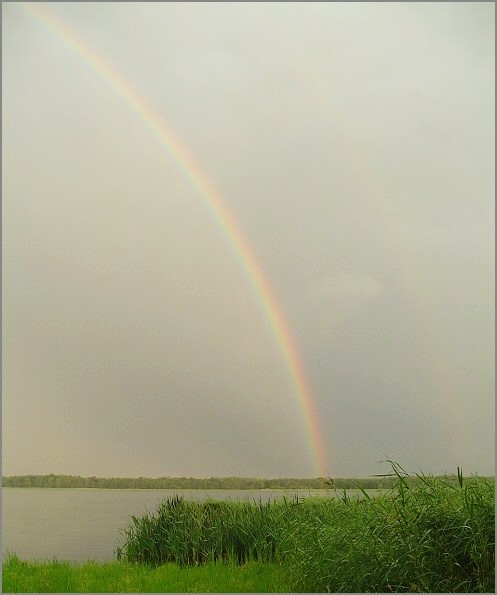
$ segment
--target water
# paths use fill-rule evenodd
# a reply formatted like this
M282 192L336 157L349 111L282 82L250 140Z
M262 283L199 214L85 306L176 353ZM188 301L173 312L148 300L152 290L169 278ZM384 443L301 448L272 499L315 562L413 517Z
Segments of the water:
M268 500L285 496L291 498L296 494L305 497L312 495L334 495L334 491L322 490L290 490L286 491L258 490L237 491L233 490L165 490L38 488L2 488L2 551L4 556L13 551L22 559L43 560L59 559L80 562L88 560L107 561L116 559L115 551L120 544L120 530L128 524L131 515L139 516L146 510L153 512L159 501L175 494L181 495L188 499L251 500Z

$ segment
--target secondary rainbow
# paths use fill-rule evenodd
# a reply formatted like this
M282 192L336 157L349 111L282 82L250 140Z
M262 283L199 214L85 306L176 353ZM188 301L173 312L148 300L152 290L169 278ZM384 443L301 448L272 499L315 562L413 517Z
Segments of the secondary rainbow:
M165 122L152 109L127 80L114 69L82 39L63 22L39 3L22 3L16 5L36 20L44 24L61 41L100 76L140 119L160 144L169 152L201 196L231 245L257 293L258 298L264 310L278 347L288 369L292 386L304 415L305 429L315 470L318 475L324 477L330 474L328 458L318 419L314 397L300 356L290 329L277 299L262 269L237 222L229 211L220 195L200 167L193 156Z

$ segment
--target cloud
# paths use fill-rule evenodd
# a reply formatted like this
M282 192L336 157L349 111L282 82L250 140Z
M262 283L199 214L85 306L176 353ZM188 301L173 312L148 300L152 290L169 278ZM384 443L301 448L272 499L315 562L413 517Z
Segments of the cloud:
M315 277L304 284L290 305L287 301L288 311L299 340L300 345L313 350L318 349L328 342L334 334L334 329L343 324L349 324L356 316L386 293L387 289L383 283L363 272L357 271L351 271L332 276L323 275Z

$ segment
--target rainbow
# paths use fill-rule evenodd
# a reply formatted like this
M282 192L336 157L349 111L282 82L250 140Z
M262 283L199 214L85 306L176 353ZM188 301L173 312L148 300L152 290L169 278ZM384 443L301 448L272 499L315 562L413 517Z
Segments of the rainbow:
M181 169L208 207L228 241L253 286L270 326L279 351L286 365L295 394L302 411L310 454L315 472L321 478L330 474L327 452L320 427L313 393L294 339L281 307L261 266L238 224L220 195L200 167L193 156L171 129L151 108L146 101L132 86L129 82L114 69L81 38L56 16L48 11L42 3L16 3L15 5L36 21L46 26L66 47L72 51L102 79L142 122L161 146L165 148Z

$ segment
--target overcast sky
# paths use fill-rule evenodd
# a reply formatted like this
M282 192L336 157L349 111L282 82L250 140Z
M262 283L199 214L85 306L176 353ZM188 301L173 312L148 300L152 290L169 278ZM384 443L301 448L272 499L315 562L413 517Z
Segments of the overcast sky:
M410 471L494 474L494 3L89 3L45 3L46 13L57 16L92 54L120 74L191 153L239 225L265 273L290 328L313 393L331 476L354 476L385 472L384 458L393 458ZM72 45L30 9L3 2L3 475L56 473L105 476L313 476L318 473L302 408L263 306L234 249L206 201L170 151L154 137L138 114Z

